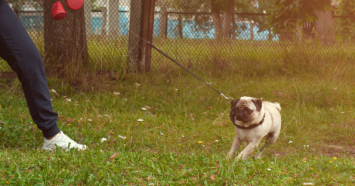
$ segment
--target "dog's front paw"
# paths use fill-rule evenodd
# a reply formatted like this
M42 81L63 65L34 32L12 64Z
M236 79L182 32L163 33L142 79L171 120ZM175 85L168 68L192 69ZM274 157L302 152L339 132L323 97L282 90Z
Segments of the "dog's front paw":
M226 158L227 160L233 157L234 156L228 153L226 156Z
M239 156L236 157L237 160L247 160L249 156L249 155L241 153L237 155Z

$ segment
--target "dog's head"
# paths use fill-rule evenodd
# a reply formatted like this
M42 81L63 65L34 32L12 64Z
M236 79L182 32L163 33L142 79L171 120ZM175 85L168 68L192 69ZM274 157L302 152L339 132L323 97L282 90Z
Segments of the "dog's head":
M235 125L235 122L240 121L244 123L248 123L252 121L257 120L260 116L263 108L262 107L262 101L259 99L248 97L242 97L237 100L233 100L231 103L230 119Z

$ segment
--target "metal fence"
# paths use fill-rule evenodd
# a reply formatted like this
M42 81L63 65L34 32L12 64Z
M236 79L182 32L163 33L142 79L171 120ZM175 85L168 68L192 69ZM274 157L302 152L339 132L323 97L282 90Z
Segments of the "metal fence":
M195 66L207 66L211 68L218 68L218 66L209 66L209 64L216 63L227 64L231 67L237 65L239 60L249 63L264 61L276 61L285 56L286 47L299 46L298 50L304 50L303 54L314 52L314 48L328 52L346 51L344 55L353 56L355 31L354 26L355 16L338 14L339 4L333 5L334 11L319 12L319 20L295 25L290 24L277 33L273 33L273 27L270 23L268 9L261 10L258 1L250 1L255 3L246 3L250 7L243 10L235 8L231 17L227 13L213 14L210 6L198 6L198 0L189 0L190 5L167 0L155 0L155 6L153 36L153 44L180 62L190 67ZM127 64L132 48L129 48L129 35L136 34L130 25L135 15L138 16L141 12L132 12L132 0L84 0L85 20L80 20L85 23L87 48L89 57L89 65L97 67L101 70L110 70L123 67ZM45 55L43 2L39 1L23 0L7 0L22 22L43 56ZM171 63L154 50L151 55L151 70L170 67ZM11 71L4 61L0 59L0 71ZM240 1L235 0L235 5ZM254 10L249 12L244 10Z

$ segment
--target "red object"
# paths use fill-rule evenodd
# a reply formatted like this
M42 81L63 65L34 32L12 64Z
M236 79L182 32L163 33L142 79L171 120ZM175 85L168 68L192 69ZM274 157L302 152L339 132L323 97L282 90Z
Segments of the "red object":
M66 17L66 13L62 3L59 1L58 1L52 6L51 15L52 13L52 18L55 20L60 20L65 18Z
M77 10L81 8L82 7L84 2L82 1L84 0L66 0L66 3L69 8L73 10Z

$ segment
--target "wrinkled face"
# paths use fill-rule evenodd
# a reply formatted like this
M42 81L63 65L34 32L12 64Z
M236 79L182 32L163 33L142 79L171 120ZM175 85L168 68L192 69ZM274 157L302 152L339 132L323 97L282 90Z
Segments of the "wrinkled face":
M246 123L252 120L257 113L260 112L262 105L262 101L257 99L245 99L241 98L237 100L233 100L231 103L231 107L230 118L232 121L233 122L235 122L235 120L241 121L244 123Z

